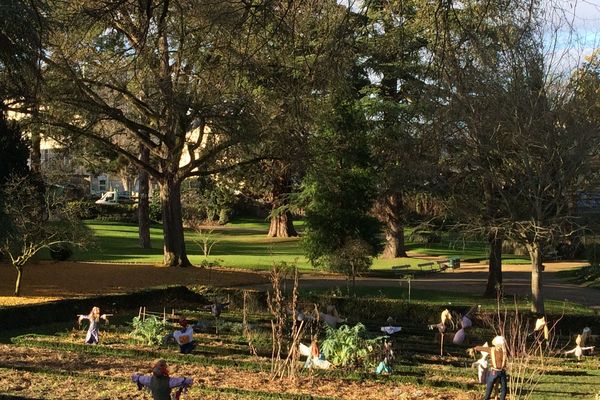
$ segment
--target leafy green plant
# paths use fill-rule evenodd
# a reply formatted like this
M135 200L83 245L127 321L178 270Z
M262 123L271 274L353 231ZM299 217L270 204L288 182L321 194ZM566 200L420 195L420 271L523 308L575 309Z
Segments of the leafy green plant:
M147 345L157 345L161 344L163 338L168 332L166 323L154 316L149 316L144 319L137 316L132 319L132 325L133 329L130 335L135 339Z
M367 335L367 330L363 324L359 323L352 327L344 324L337 329L327 327L327 337L323 342L321 348L327 359L335 365L344 367L348 366L355 367L361 367L359 366L369 367L368 362L369 355L379 344L381 337L369 339Z

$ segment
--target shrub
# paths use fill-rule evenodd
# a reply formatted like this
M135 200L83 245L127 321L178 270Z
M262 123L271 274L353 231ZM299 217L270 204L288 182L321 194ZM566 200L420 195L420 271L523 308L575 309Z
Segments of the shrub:
M71 246L67 243L59 243L49 247L50 256L53 260L60 261L65 261L71 258L73 251Z
M162 220L162 206L160 200L157 196L153 196L149 204L149 216L152 221L157 222L161 222Z
M149 346L156 345L160 345L164 336L169 332L166 323L154 316L149 316L144 319L137 317L133 317L132 324L133 330L130 334L133 338Z
M336 329L327 326L327 337L323 342L321 348L327 359L335 365L344 367L348 366L359 367L370 367L367 363L368 356L378 345L381 338L367 339L367 330L363 324L359 323L352 327L347 325L343 325Z

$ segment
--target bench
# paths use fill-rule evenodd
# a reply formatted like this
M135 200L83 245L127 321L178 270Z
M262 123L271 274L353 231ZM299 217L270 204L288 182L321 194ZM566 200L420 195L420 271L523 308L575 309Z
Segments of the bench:
M406 270L410 268L410 264L406 264L404 265L392 266L391 268L394 275L398 276L402 276L404 275Z
M419 263L418 266L422 272L425 268L429 268L429 271L435 271L434 264L434 262L428 262L424 263Z

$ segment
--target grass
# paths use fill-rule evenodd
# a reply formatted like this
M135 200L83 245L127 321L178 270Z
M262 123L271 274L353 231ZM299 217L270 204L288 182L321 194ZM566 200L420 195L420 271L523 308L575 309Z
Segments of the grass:
M468 307L480 304L483 311L494 312L497 308L497 300L484 298L480 295L445 291L416 289L411 288L411 303L422 304L432 306L461 306ZM381 299L408 300L407 282L403 281L399 287L385 287L357 286L355 292L357 297L363 299ZM590 316L595 315L593 310L586 306L566 301L559 301L546 299L544 303L547 314L561 315L573 315ZM326 295L341 297L346 294L346 288L320 288L301 291L302 294ZM529 312L532 303L526 298L516 298L517 304L520 311ZM508 297L501 301L500 305L501 311L505 308L509 311L514 310L514 298Z
M267 238L268 222L260 219L239 219L224 226L216 226L210 236L216 243L212 249L209 261L217 261L223 266L254 269L268 269L276 262L296 263L301 270L314 270L304 255L299 238ZM79 261L125 263L141 263L160 264L162 260L162 228L156 225L151 228L152 249L139 249L137 225L131 224L96 221L86 221L86 225L92 232L97 241L84 250L76 250L73 259ZM482 243L453 240L450 235L443 235L442 243L432 244L407 243L408 250L418 254L447 257L457 256L464 260L484 260L487 256L486 246ZM199 235L194 231L186 230L186 241L188 254L192 263L200 264L205 258L198 243ZM410 264L414 268L423 261L417 257L390 259L376 258L372 270L388 270L394 265ZM505 255L504 262L511 263L529 263L527 259L519 256ZM300 232L303 228L303 222L298 220L295 225ZM407 230L407 237L410 237L410 230Z

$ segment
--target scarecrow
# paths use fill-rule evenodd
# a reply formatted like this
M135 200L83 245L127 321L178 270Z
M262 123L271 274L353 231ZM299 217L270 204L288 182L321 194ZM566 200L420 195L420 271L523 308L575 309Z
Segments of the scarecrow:
M444 333L446 332L448 324L452 325L453 330L454 328L454 322L451 315L450 310L446 309L442 311L440 319L441 321L440 323L432 325L428 325L430 330L437 329L440 335L440 354L442 357L443 353Z
M162 343L166 343L169 339L173 338L179 346L181 354L190 354L195 347L196 343L193 339L193 327L189 325L188 321L183 317L179 319L179 323L182 329L177 330L172 333L165 336Z
M473 306L465 315L461 317L461 328L455 334L453 338L453 343L459 345L464 343L466 336L466 330L472 326L472 320L469 318L478 310L479 306Z
M571 350L565 352L565 355L572 354L574 354L577 358L577 360L581 360L582 355L583 357L583 352L588 350L593 351L595 346L583 347L582 348L582 344L584 344L584 342L581 334L579 334L576 339L576 347Z
M489 354L492 365L491 370L488 372L486 380L486 390L484 400L489 400L494 386L499 381L501 388L499 398L499 400L505 400L507 391L507 377L505 369L507 364L507 359L508 353L506 350L506 342L504 336L496 336L492 341L492 347L482 346L473 348L476 351L485 352Z
M78 315L78 324L81 325L81 321L85 319L89 320L89 324L85 340L85 344L98 344L99 340L99 323L101 318L108 324L108 316L111 316L113 314L100 314L100 307L94 306L88 315Z
M139 391L145 387L151 391L153 400L171 400L171 392L173 388L178 388L175 395L175 399L179 400L182 392L187 390L193 383L192 378L170 378L168 370L168 366L165 360L159 359L154 362L151 375L146 375L136 374L132 375L132 381L136 383Z
M319 318L332 328L336 328L339 323L346 322L346 319L341 319L337 310L334 305L329 305L326 309L327 313L319 312Z

